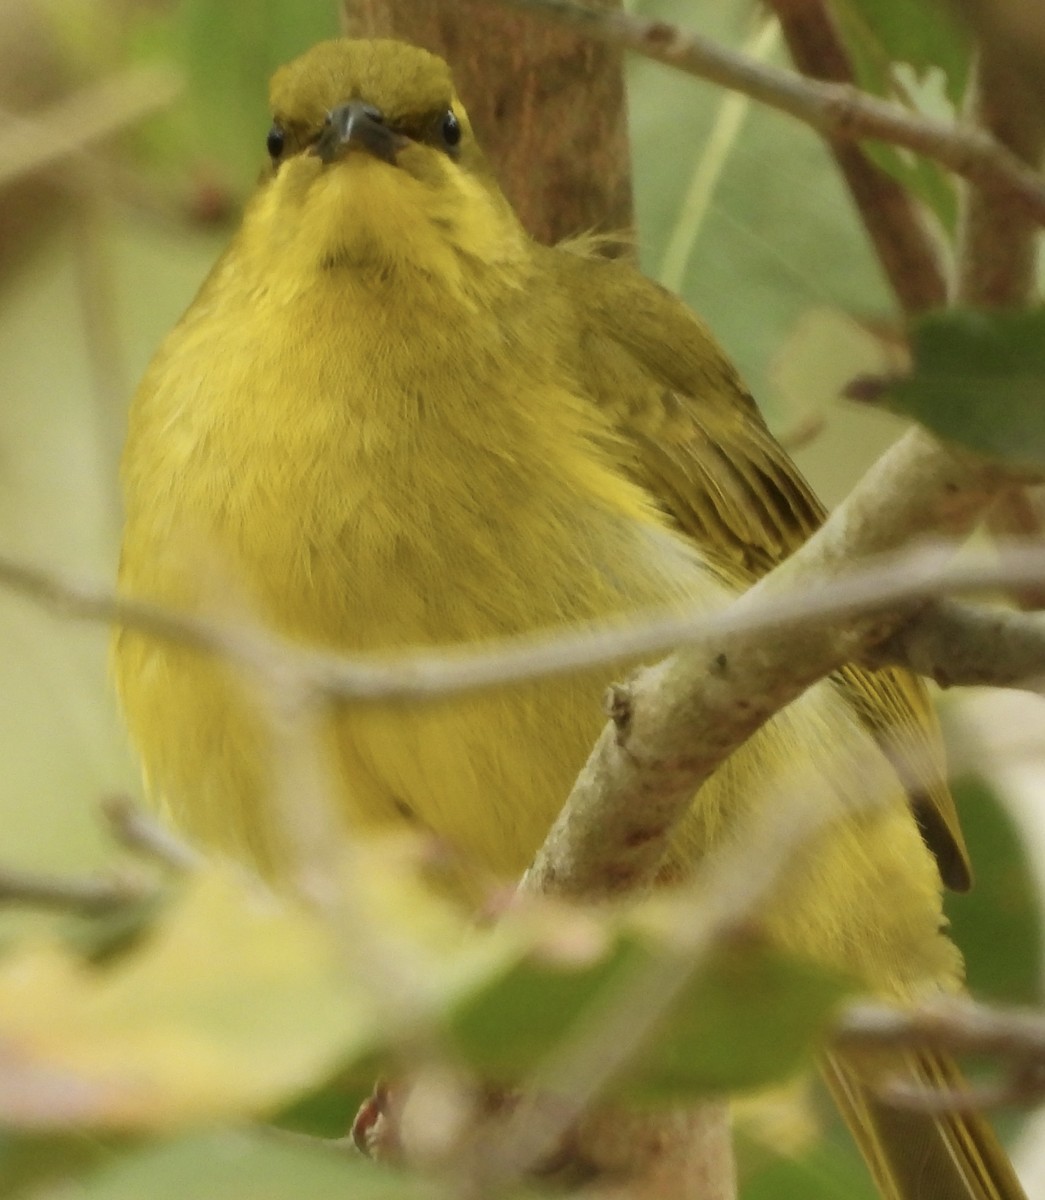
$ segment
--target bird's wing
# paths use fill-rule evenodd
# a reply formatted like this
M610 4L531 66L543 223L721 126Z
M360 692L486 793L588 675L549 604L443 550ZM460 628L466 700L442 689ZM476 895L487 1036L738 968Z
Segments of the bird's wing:
M796 549L823 522L823 507L767 427L731 363L703 325L676 297L641 276L626 264L589 255L581 244L545 251L579 325L574 372L615 429L611 453L718 569L741 586L748 585ZM914 816L949 888L966 891L971 881L970 864L945 775L938 725L925 688L917 678L898 669L871 671L847 665L833 679L894 762L907 787Z
M872 1077L868 1079L865 1063L848 1062L845 1056L834 1052L822 1062L822 1073L841 1113L870 1168L881 1196L890 1200L906 1200L913 1197L938 1200L1026 1200L1025 1193L1007 1155L993 1131L979 1114L959 1110L931 1112L891 1105L876 1094L883 1080L898 1081L934 1093L959 1093L967 1087L956 1065L946 1054L934 1050L882 1052Z

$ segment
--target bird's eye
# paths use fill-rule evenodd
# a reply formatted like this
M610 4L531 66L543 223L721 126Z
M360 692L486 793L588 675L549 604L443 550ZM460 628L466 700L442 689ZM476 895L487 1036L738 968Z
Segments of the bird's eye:
M281 126L274 124L269 131L267 136L266 143L267 152L273 160L278 159L283 151L285 143L285 132Z
M441 119L440 130L444 144L449 148L454 148L460 143L462 132L460 122L452 110L448 110Z

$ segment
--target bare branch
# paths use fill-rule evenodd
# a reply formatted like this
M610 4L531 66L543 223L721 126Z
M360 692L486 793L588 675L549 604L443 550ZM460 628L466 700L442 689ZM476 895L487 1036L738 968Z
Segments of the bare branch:
M6 131L0 139L0 187L19 177L55 164L63 159L80 157L89 153L95 144L113 136L132 124L170 105L180 92L180 82L167 70L138 68L97 83L57 102L30 117L3 113Z
M809 786L809 768L798 768L767 785L765 798L752 809L756 814L726 844L704 860L686 894L678 896L665 949L653 962L636 971L619 988L528 1084L526 1091L537 1097L532 1107L521 1109L507 1131L516 1139L509 1143L519 1173L535 1161L623 1068L637 1057L652 1032L714 949L734 931L757 919L799 855L831 823L854 813L855 808L829 808L819 802L817 790ZM859 802L869 811L883 803L883 791L869 786ZM545 878L531 868L520 887L524 894L544 887ZM556 1108L541 1108L540 1094L555 1094ZM873 764L868 763L867 780L878 778Z
M1005 1074L1000 1081L959 1089L931 1089L899 1079L883 1080L878 1092L892 1104L924 1112L980 1111L1003 1106L1027 1106L1040 1102L1045 1093L1045 1013L1033 1010L996 1008L961 997L947 997L905 1011L878 1002L864 1001L849 1006L840 1018L833 1039L835 1045L848 1051L863 1052L901 1049L932 1050L981 1057L1002 1065Z
M589 897L625 893L654 881L672 828L691 805L697 789L738 746L814 682L846 662L861 658L912 614L901 606L867 615L790 627L788 636L726 633L679 651L614 693L612 716L531 869L530 888ZM911 429L870 471L815 535L732 606L734 615L786 595L824 589L845 575L854 562L888 550L919 531L959 534L968 531L1006 478L1002 468L936 442L923 430Z
M562 1160L606 1163L605 1137L623 1137L610 1156L627 1175L658 1176L658 1127L669 1128L675 1187L652 1195L691 1196L719 1200L734 1186L729 1166L729 1124L726 1106L708 1102L692 1113L662 1112L635 1116L596 1104L599 1096L640 1056L648 1040L713 951L730 942L737 932L755 927L798 858L832 823L879 808L887 794L878 784L883 761L871 743L850 762L864 783L844 807L826 803L812 782L824 769L823 761L801 763L764 784L764 792L730 838L703 859L690 882L659 913L660 949L650 960L637 965L602 996L516 1093L479 1098L477 1119L462 1120L462 1131L446 1141L439 1153L487 1191L501 1191L524 1176L544 1172ZM411 1130L410 1120L410 1089L379 1093L364 1109L358 1132L362 1139L394 1133L395 1146L412 1159ZM679 1190L677 1171L690 1171L698 1182L692 1192ZM641 1186L627 1195L647 1196Z
M962 205L957 288L960 302L977 307L1007 308L1025 305L1036 289L1037 219L998 181L985 177L971 181L977 186L966 189ZM997 45L983 45L974 83L973 104L976 119L1000 147L1004 146L1015 158L1038 167L1045 142L1045 123L1038 115L1021 77L1012 71L1009 56L1000 57Z
M1007 193L1013 206L1040 224L1045 222L1045 181L995 138L973 126L963 127L925 118L846 84L818 82L791 72L754 62L695 33L687 32L662 21L644 19L630 14L603 12L569 0L498 0L505 5L530 11L584 31L588 36L616 44L699 77L740 92L799 119L829 138L850 140L875 139L898 145L933 159L973 183Z
M955 545L947 542L920 546L842 569L829 581L741 600L716 613L640 614L629 622L597 623L500 641L478 650L465 645L434 650L422 648L393 662L303 649L263 630L187 614L119 596L107 587L85 584L0 556L0 585L71 617L117 624L224 659L247 671L286 682L288 690L309 692L313 702L325 699L348 703L429 702L452 696L660 655L685 644L707 645L724 636L775 634L787 629L830 624L954 594L1045 584L1045 549L1018 543L1000 548L1000 555L972 556L948 568ZM994 676L972 649L966 678L956 656L938 659L952 686L963 683L1023 686L1029 676L1016 676L1006 656ZM904 644L902 640L853 651L863 661L899 663ZM1012 623L1013 636L1024 638L1028 656L1037 656L1033 620ZM932 628L931 608L919 627ZM911 644L928 635L913 631ZM993 619L992 610L985 610L983 620ZM977 645L977 624L970 633Z
M986 1084L970 1084L957 1088L930 1087L900 1079L895 1079L881 1083L877 1093L892 1106L914 1112L933 1114L960 1113L976 1114L1009 1107L1030 1107L1039 1103L1045 1093L1045 1082L1017 1069L1012 1069L1004 1079Z
M1007 541L1036 539L1045 543L1045 500L1040 489L1013 488L1002 493L988 511L985 521L986 527L995 539L1003 543ZM1045 608L1045 588L1028 587L1010 590L1010 598L1023 609L1032 610Z
M871 657L874 664L903 666L929 677L942 687L965 686L996 686L1040 690L1045 676L1045 613L1027 613L997 606L978 607L953 601L943 601L915 616L875 649Z
M137 806L128 797L117 795L105 799L100 807L116 840L125 847L143 854L166 867L180 873L198 868L204 860L198 851L176 836L168 827L161 824Z
M849 1006L839 1019L834 1036L835 1045L854 1050L877 1048L915 1048L947 1050L957 1054L978 1054L997 1059L1010 1059L1015 1062L1031 1057L1045 1061L1045 1013L1024 1009L1001 1009L956 996L939 999L912 1009L901 1009L882 1003L863 1001Z
M154 892L140 881L129 878L78 878L54 876L19 870L5 866L0 868L0 904L62 910L83 916L103 916L150 897Z

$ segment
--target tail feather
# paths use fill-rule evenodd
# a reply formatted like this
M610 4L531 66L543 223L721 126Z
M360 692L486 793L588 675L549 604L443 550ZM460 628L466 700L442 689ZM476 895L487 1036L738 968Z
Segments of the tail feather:
M1026 1196L1007 1155L990 1126L979 1114L960 1113L928 1114L889 1105L875 1095L864 1071L835 1056L829 1056L823 1065L824 1078L870 1170L884 1200L1026 1200ZM895 1072L934 1089L958 1090L964 1081L955 1064L944 1055L924 1052L904 1055Z

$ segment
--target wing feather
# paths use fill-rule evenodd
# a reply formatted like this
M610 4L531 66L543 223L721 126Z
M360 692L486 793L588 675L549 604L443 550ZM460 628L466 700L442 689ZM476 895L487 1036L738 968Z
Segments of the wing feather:
M793 551L818 528L826 512L767 426L737 373L706 328L679 300L623 263L593 256L583 242L544 251L568 298L579 328L574 374L610 421L614 433L610 449L633 479L649 492L678 528L700 546L703 555L740 587L750 584ZM846 666L833 680L878 740L907 784L914 816L949 888L967 890L972 875L953 800L947 785L938 725L923 683L907 672Z

